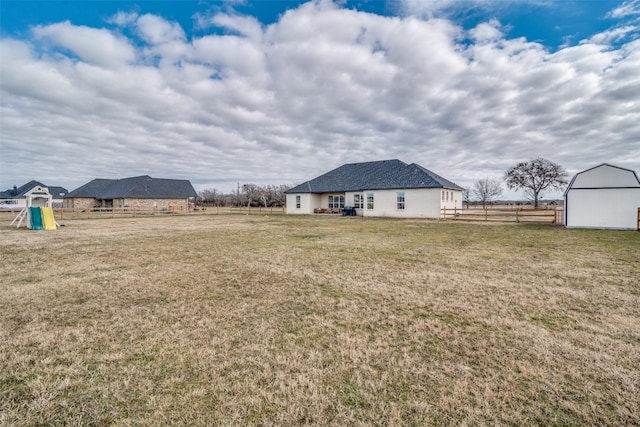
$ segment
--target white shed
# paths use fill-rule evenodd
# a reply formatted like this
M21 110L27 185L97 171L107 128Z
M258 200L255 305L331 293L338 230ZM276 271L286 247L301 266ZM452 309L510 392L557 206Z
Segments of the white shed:
M640 218L640 181L635 171L607 164L603 164L578 173L574 176L564 194L564 223L566 227L578 228L626 229L633 230L638 230Z

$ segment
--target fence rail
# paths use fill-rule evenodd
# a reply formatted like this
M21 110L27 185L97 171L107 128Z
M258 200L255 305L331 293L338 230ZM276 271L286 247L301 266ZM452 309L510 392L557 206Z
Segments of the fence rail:
M505 222L528 223L548 224L563 225L563 210L559 208L514 208L470 209L449 209L443 208L441 211L441 219L448 220L476 221L489 222Z
M167 215L212 215L235 214L261 215L264 214L285 214L285 207L198 207L194 209L187 210L174 209L162 210L150 208L136 208L132 207L116 208L91 208L87 209L71 208L52 208L56 219L93 218L102 218L129 217L144 216Z

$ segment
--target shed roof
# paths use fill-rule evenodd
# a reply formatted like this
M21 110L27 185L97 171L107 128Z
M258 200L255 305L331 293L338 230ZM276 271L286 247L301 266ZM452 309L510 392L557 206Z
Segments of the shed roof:
M313 179L305 182L288 190L286 193L319 193L342 192L353 192L369 190L430 188L443 188L459 190L463 190L461 187L417 164L407 164L397 159L388 160L346 164Z
M640 188L640 181L635 171L606 163L604 163L577 173L570 182L565 191L565 195L572 189L579 189L583 190L588 189L621 188Z
M71 198L85 198L106 199L129 198L179 198L196 197L197 194L189 180L162 179L154 178L146 175L142 176L119 179L95 179L69 193L66 197Z

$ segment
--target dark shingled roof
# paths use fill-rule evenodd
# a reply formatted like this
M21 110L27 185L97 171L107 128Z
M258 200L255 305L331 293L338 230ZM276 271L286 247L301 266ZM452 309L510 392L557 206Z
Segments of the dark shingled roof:
M48 186L38 181L32 180L22 186L0 192L0 199L12 199L23 198L27 192L33 189L34 187L39 186L47 188L49 192L54 198L58 198L62 197L68 193L68 190L62 187L56 186Z
M134 177L114 180L108 179L95 179L69 193L66 197L71 198L84 198L107 199L130 198L150 198L159 199L196 197L197 194L189 180L162 179L154 178L147 176Z
M463 190L463 188L415 163L409 165L397 159L369 162L346 164L311 180L290 189L285 193L319 193L342 192L355 192L369 190L400 189L441 188Z

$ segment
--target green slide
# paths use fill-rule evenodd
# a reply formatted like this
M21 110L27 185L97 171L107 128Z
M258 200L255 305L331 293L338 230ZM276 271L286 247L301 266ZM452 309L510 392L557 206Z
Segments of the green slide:
M31 229L34 230L43 230L43 224L41 211L40 207L30 207L30 215Z

